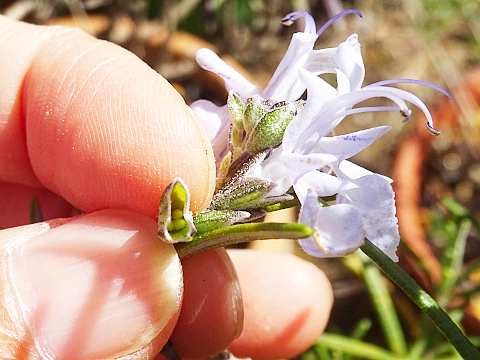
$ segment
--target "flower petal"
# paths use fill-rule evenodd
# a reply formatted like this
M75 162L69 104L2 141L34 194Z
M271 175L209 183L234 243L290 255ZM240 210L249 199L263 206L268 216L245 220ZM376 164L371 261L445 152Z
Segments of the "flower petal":
M228 146L228 140L230 128L230 120L228 108L227 106L219 107L207 100L198 100L190 105L191 109L196 113L203 126L212 145L217 163L222 160L226 153Z
M318 153L302 155L303 154L290 153L284 152L282 156L282 162L284 166L288 168L292 171L298 173L297 177L305 173L315 169L321 168L336 162L338 158L335 155L326 153Z
M234 90L238 92L242 97L247 98L260 93L260 90L254 85L247 80L239 73L219 57L212 51L209 49L203 48L198 50L196 56L197 63L206 70L213 72L219 76L224 80L227 91Z
M309 190L313 190L319 196L331 196L351 189L358 188L358 186L352 182L335 176L331 174L324 173L320 171L314 170L304 174L297 179L294 184L294 189L300 202L303 204Z
M375 174L369 170L362 167L354 163L347 160L343 160L339 165L339 169L347 176L352 179L357 179L363 176ZM377 174L376 175L381 177L391 183L393 180L383 175Z
M389 179L373 173L351 181L358 185L358 189L353 189L342 192L342 194L337 195L337 204L348 204L356 207L362 216L363 222L363 228L366 233L366 237L383 251L394 261L399 260L395 253L400 240L398 228L398 221L395 215L396 211L393 188ZM341 177L345 175L341 171L337 171L337 176Z
M268 179L275 183L276 187L272 189L269 195L272 196L278 196L282 195L287 192L289 188L293 185L291 177L291 172L288 168L284 166L281 160L283 150L281 144L280 147L273 151L271 155L261 163L260 168L260 172L257 176Z
M310 191L307 195L306 201L303 205L300 213L299 222L311 227L315 234L309 238L299 240L300 245L308 254L318 257L329 257L346 255L355 251L364 244L364 237L365 233L362 227L362 218L359 212L354 206L343 204L323 208L318 203L315 191Z
M292 39L285 55L281 61L267 86L261 94L266 99L274 98L278 100L293 101L298 99L305 90L305 86L298 78L298 70L304 66L307 59L307 55L312 49L317 38L316 34L298 32L293 34Z
M380 126L343 135L327 137L325 136L320 139L313 150L314 152L323 153L327 153L335 155L338 159L339 164L342 161L355 155L370 145L376 140L392 128L389 126Z
M338 66L335 60L335 54L338 48L325 48L327 49L313 50L307 53L305 63L304 69L316 75L327 73L335 73Z
M326 102L334 100L336 96L336 92L335 88L324 80L307 71L302 69L299 73L301 79L308 89L308 99L305 106L297 117L288 125L284 135L283 142L284 149L288 152L291 152L298 143L298 140L305 132L312 133L307 131L318 117L318 115L321 111L323 106ZM321 137L328 134L330 128L327 124L325 127L325 133L321 133Z
M346 74L350 81L351 85L351 91L359 90L364 80L365 73L365 69L361 52L361 46L358 40L358 34L352 34L347 40L339 45L336 52L335 57L339 69Z

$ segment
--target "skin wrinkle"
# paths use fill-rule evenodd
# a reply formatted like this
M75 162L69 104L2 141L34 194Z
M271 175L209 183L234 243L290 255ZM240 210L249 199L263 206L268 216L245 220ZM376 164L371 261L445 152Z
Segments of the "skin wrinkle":
M82 92L87 82L90 82L94 75L97 76L101 68L123 58L131 58L131 56L123 55L120 55L104 60L103 61L90 71L90 72L85 78L80 86L75 86L76 90L75 96L69 99L68 103L73 103L76 99ZM93 51L95 49L91 49L91 51L87 51L82 54L82 56L85 56ZM73 82L75 85L79 82L75 81ZM82 60L79 57L77 60L78 61ZM100 47L98 43L96 47ZM108 65L107 68L111 68ZM82 78L84 77L82 73Z
M99 46L101 44L96 44L93 48L85 50L85 51L79 54L73 59L69 68L65 71L64 75L58 84L58 92L62 91L65 83L70 75L75 77L75 74L72 74L72 71L80 60L87 54ZM85 84L89 79L91 74L86 77L85 81L78 87L77 86L78 83L73 81L71 82L75 87L77 89L76 94L80 93L82 89ZM65 46L59 47L59 56L61 56L63 52L68 52L73 45L68 46L68 44ZM71 103L75 96L75 91L65 91L66 93L70 93L70 97L64 101L68 104ZM94 73L96 69L92 69L92 73ZM101 63L98 67L102 65Z
M20 183L32 186L39 187L40 183L34 174L29 162L25 140L25 128L21 112L20 103L23 74L29 67L42 45L56 34L66 30L61 28L55 27L40 33L34 37L30 36L18 28L15 22L0 15L2 47L4 50L1 57L3 66L1 73L7 75L2 83L3 91L1 91L2 104L0 114L0 131L9 136L4 136L0 145L0 151L3 155L0 164L0 170L5 167L8 171L0 171L2 175L1 180ZM24 47L28 47L28 52L23 51ZM14 147L16 152L8 151ZM32 28L33 24L24 26Z
M119 295L122 303L133 301L147 306L140 312L157 321L153 325L145 322L147 327L142 331L143 335L137 335L131 332L129 336L138 341L118 348L126 351L144 343L148 344L141 352L158 352L172 329L178 315L177 310L180 304L181 288L181 274L179 261L174 250L153 240L143 241L139 237L149 236L150 230L141 228L147 219L129 212L116 211L117 217L110 216L106 223L98 222L102 215L87 215L67 224L70 228L59 228L55 231L64 232L67 237L72 236L73 244L67 241L63 244L51 243L54 247L45 248L40 240L40 245L26 245L31 249L26 256L36 256L44 254L69 255L73 250L76 258L87 259L95 263L98 259L97 270L94 274L95 280L85 303L79 313L85 315L74 321L71 335L94 330L94 325L89 322L89 318L95 318L95 311L103 310L102 303L108 300L103 295L113 294L111 289L119 278L123 281ZM80 237L75 241L74 227L84 227L82 238L88 239L90 233L101 239L103 232L106 240L110 237L107 233L117 238L105 243L95 242L78 253ZM67 345L69 341L67 336L66 348L61 351L69 359L78 358L76 351L89 341L86 337L76 339L72 348ZM39 305L42 309L34 308L36 322L44 318L41 313L49 309L51 317L53 309ZM156 228L156 224L148 218L148 228ZM111 258L112 261L104 261L102 257ZM159 336L150 343L155 334ZM144 290L139 284L149 288ZM126 219L117 219L123 215ZM152 251L153 246L158 251ZM17 262L21 269L21 262ZM128 317L128 311L124 314ZM14 357L18 359L26 357Z
M108 206L115 207L130 207L151 217L155 217L161 192L175 176L185 177L192 192L192 210L197 211L208 204L213 191L214 177L213 156L210 145L199 126L195 123L183 100L168 83L145 64L141 65L137 57L112 44L100 42L78 30L63 30L59 27L49 35L32 57L32 65L26 73L25 80L20 92L24 106L21 120L25 119L26 151L21 163L29 162L33 163L31 179L39 177L46 187L83 210L92 211ZM197 166L187 166L189 145ZM90 191L94 182L109 189L105 191ZM29 25L17 24L22 34ZM107 169L107 172L94 174L95 169ZM154 122L158 118L166 118L164 122ZM18 134L14 142L23 141ZM118 190L112 187L114 182L118 185ZM104 162L103 156L111 157ZM151 199L144 201L139 196ZM179 138L175 143L171 138ZM100 51L102 44L105 50Z

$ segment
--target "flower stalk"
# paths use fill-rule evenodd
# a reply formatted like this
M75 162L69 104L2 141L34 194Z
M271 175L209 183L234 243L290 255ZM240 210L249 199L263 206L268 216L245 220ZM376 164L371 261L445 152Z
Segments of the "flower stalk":
M480 353L457 325L452 320L431 296L427 293L402 269L397 265L377 247L367 239L365 239L365 245L361 247L362 251L375 262L384 273L425 313L464 359L473 360L480 360Z
M305 238L312 235L312 229L305 225L294 223L244 223L230 226L195 235L189 242L179 243L175 245L178 254L181 259L184 259L202 252L215 248L257 240L274 239L283 239L281 238L294 239Z

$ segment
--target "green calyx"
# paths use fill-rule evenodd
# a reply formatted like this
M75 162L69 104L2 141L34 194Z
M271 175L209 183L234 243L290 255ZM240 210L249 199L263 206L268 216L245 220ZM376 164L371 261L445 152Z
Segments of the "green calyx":
M265 110L264 109L265 105L263 99L259 95L255 95L255 96L247 99L245 103L244 118L243 125L247 133L250 133L255 127L265 114Z
M276 103L272 100L265 100L258 94L244 100L239 94L232 90L230 91L227 103L229 109L232 126L230 137L230 147L232 155L232 162L241 157L243 153L252 154L256 154L268 149L272 149L280 145L287 126L293 119L303 108L306 104L302 99L295 102L282 101Z
M160 201L158 225L158 232L159 238L168 243L184 242L189 240L196 232L193 222L193 217L189 209L189 204L190 198L188 188L181 178L177 178L170 184L164 192Z
M267 149L275 147L281 144L286 128L298 112L294 103L288 102L281 102L274 105L269 112L264 115L259 121L255 127L250 133L246 141L245 150L250 153L255 154Z
M243 129L243 118L244 106L244 102L242 98L239 94L234 91L230 91L229 96L227 100L227 104L230 114L231 120L233 125L238 128Z
M207 210L197 214L194 218L194 223L198 234L210 231L232 225L236 223L244 221L248 219L250 221L252 216L249 212L245 211L223 210Z

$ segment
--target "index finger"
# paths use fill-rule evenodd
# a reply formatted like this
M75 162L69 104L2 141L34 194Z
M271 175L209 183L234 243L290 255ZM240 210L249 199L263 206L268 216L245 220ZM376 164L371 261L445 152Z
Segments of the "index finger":
M89 212L105 208L121 207L128 208L154 218L158 211L158 202L165 187L176 177L184 179L192 192L192 208L197 211L207 205L213 192L215 169L211 146L200 124L179 95L168 82L134 55L121 47L94 38L78 30L59 27L43 27L19 23L0 16L0 59L3 65L0 69L0 154L0 181L45 187L67 199L74 206Z

